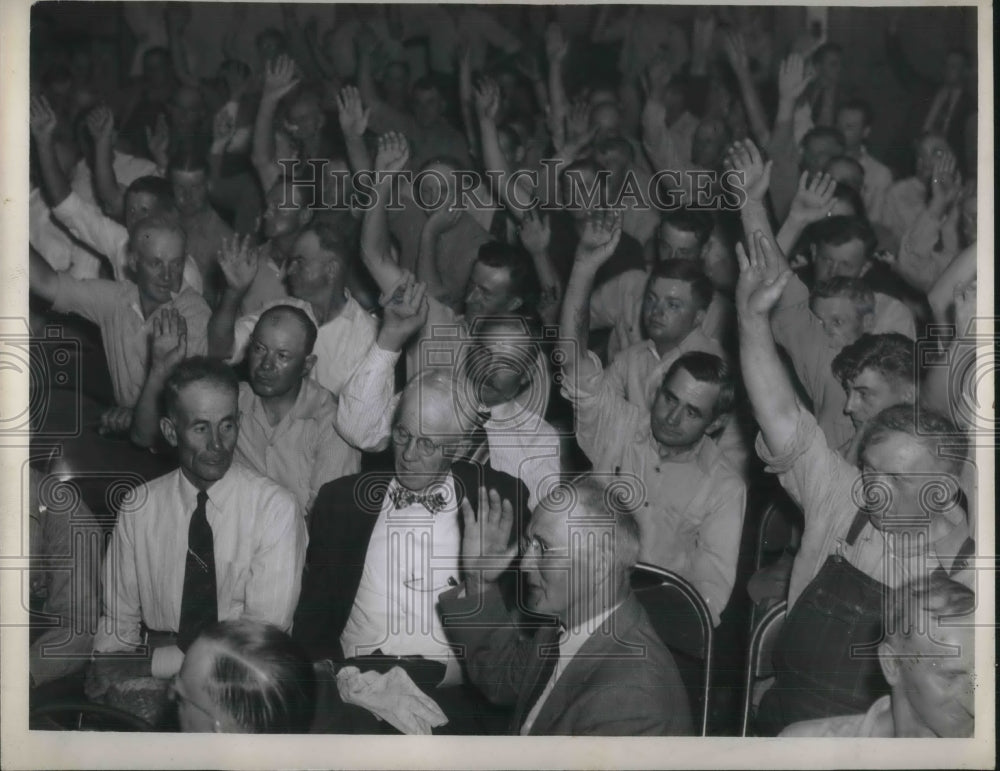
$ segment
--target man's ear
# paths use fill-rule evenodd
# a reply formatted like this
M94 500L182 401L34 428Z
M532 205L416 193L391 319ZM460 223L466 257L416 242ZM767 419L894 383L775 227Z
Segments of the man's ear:
M303 379L310 375L317 361L317 357L315 354L311 354L306 357L303 365L302 374Z
M889 642L883 641L878 648L879 662L884 676L887 682L890 686L895 686L898 682L900 678L900 662L897 652Z
M705 434L713 434L724 428L728 423L731 417L731 412L725 412L715 417L705 428Z
M165 416L160 419L160 430L171 447L178 447L176 426L170 417Z
M134 275L137 267L138 256L130 246L126 252L126 258L127 266Z
M707 314L707 310L698 310L694 317L694 324L695 328L701 327L702 324Z
M870 134L870 126L866 126L863 130L861 135L862 139L863 140L867 140Z

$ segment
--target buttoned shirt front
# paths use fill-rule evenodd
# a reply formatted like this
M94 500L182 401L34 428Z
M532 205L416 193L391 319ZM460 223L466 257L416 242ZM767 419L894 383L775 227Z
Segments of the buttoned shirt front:
M342 649L348 658L372 654L379 649L386 655L418 655L445 661L454 661L454 655L446 640L436 608L438 595L458 583L461 546L459 523L460 515L453 479L450 474L442 482L434 484L423 492L441 492L445 508L433 514L419 501L397 509L393 501L393 492L401 486L395 479L390 483L368 545L362 576L351 613L341 636Z
M891 695L887 694L874 702L867 712L858 714L815 719L794 723L783 730L779 736L784 737L837 738L891 738L895 736L894 722L891 706Z
M294 494L303 513L308 512L320 487L330 481L360 471L361 452L347 444L337 431L337 402L330 392L310 379L304 379L294 405L276 425L271 425L261 400L247 382L241 382L239 394L240 428L235 458L257 472L273 480Z
M99 326L117 404L132 408L137 401L147 374L150 335L153 320L164 311L175 309L184 317L187 327L187 356L205 355L207 351L207 327L211 312L202 296L186 286L147 318L142 315L138 286L130 281L78 280L64 274L58 274L53 309L60 312L74 312Z
M300 588L308 536L292 493L234 461L225 475L207 489L206 515L213 533L219 620L244 618L272 624L286 631L290 630ZM105 573L105 609L95 642L96 652L126 651L141 643L140 623L153 630L176 633L179 628L190 520L197 504L197 491L179 469L138 488L132 500L122 507L108 552Z

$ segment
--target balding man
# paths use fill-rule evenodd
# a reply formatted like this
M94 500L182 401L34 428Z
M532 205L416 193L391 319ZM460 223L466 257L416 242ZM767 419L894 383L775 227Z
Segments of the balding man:
M618 510L602 485L592 478L579 478L567 489L556 490L534 509L520 544L520 570L528 589L519 611L534 623L533 637L514 625L496 584L515 551L508 545L516 517L508 503L481 498L478 516L467 502L462 503L464 526L462 557L466 572L463 585L441 597L440 609L450 641L463 647L470 679L493 703L514 706L509 732L524 735L683 735L693 733L688 698L677 667L630 587L630 571L639 553L639 527L632 517Z
M327 224L314 222L301 229L294 241L284 279L291 297L273 301L264 308L274 304L289 304L302 308L317 325L316 364L311 371L311 377L337 397L375 339L377 328L376 320L362 308L346 289L352 256L349 245ZM242 360L252 331L259 319L258 312L236 318L240 292L248 288L261 268L259 257L246 240L228 245L219 258L229 289L209 322L209 350L211 355L227 357L232 364Z
M458 389L452 375L431 370L408 382L392 420L393 470L348 476L324 486L319 492L312 515L309 549L301 599L295 616L294 635L314 658L349 659L380 653L390 656L422 656L433 671L428 680L456 684L460 678L459 663L444 634L435 607L437 596L460 578L461 499L479 501L478 490L484 485L496 499L507 499L519 513L527 510L525 486L505 473L455 459L455 453L471 426L457 406Z

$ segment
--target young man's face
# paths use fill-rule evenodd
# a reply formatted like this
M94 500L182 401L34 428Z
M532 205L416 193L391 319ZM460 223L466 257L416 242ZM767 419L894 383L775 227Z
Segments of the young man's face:
M870 331L873 317L871 313L862 313L857 307L854 301L847 297L826 297L811 299L810 304L812 312L819 318L828 342L831 348L838 350L854 342L866 332Z
M444 109L444 102L441 95L436 88L416 90L413 95L413 115L417 124L423 128L428 128L434 125L439 121Z
M682 230L668 222L663 222L659 228L658 247L658 256L660 261L664 261L680 259L696 261L700 259L702 252L702 247L695 232Z
M605 138L619 136L621 132L621 113L616 103L602 103L592 109L590 122L595 129L595 141L600 141Z
M971 617L960 619L930 619L925 628L914 632L910 638L880 648L880 657L892 656L892 661L886 669L892 688L892 700L906 703L910 715L928 735L943 738L965 738L973 736L975 725L974 705L975 690L974 638Z
M720 393L720 385L699 382L685 369L679 368L663 385L656 395L651 414L651 428L654 439L661 445L678 449L692 447L709 431L718 426L715 411Z
M474 264L467 288L465 300L465 313L467 321L471 322L481 317L502 315L514 311L521 305L521 301L513 293L510 273L507 268L488 266L477 260Z
M561 181L563 195L567 210L578 227L582 227L591 214L601 207L602 203L607 197L607 184L606 177L600 177L589 169L577 169L569 174L565 174Z
M155 194L148 192L134 192L127 192L124 203L125 207L124 213L126 229L130 230L141 220L148 216L159 208L159 199Z
M185 258L185 241L182 230L146 230L131 247L130 258L140 295L148 300L155 307L170 302L173 295L181 290Z
M708 169L715 169L720 166L727 143L727 135L723 123L718 120L704 120L698 126L695 131L692 142L692 162L696 167Z
M177 449L182 472L195 487L204 490L223 477L230 468L239 432L237 400L237 393L219 384L204 380L190 383L179 391L175 413L161 420L161 427L168 442Z
M168 106L170 111L171 121L172 126L181 133L194 130L198 125L204 116L205 107L200 94L197 89L186 87L179 87L173 96Z
M930 507L942 501L942 488L957 489L957 482L953 475L953 469L947 460L935 457L921 442L904 432L891 432L880 441L865 448L860 458L865 501L870 502L869 517L873 525L881 530L924 529L937 513Z
M839 81L842 70L842 55L834 51L828 51L817 64L817 74L821 81L829 85L833 85Z
M835 138L826 136L813 136L804 143L801 164L803 170L808 171L811 175L820 173L826 167L830 160L842 154L845 148Z
M928 184L933 177L933 167L935 162L950 152L947 142L944 138L933 135L925 138L918 144L916 160L916 177Z
M296 141L305 142L313 140L323 127L325 120L319 104L315 99L304 97L295 101L289 108L285 124L286 130Z
M700 324L704 317L704 311L697 306L689 282L667 278L654 278L647 286L641 311L643 325L649 339L659 346L669 349L675 346Z
M249 382L255 394L263 398L284 396L296 390L311 368L311 358L306 353L306 333L301 323L286 315L265 315L257 324L250 339L248 354Z
M866 368L853 379L843 384L847 397L844 412L851 419L856 431L861 429L873 418L885 409L900 403L913 402L913 387L909 385L903 387L893 379L889 379L874 369Z
M864 114L861 110L844 108L839 111L836 118L836 128L844 135L846 148L850 152L857 152L861 147L868 134L869 130L865 123Z
M292 188L279 180L268 192L265 201L265 210L262 217L263 234L267 240L288 235L297 231L301 224L300 207L296 205Z
M864 243L859 239L854 239L840 245L826 244L820 244L816 247L813 260L814 278L817 283L825 281L838 276L843 277L858 278L863 274L868 262Z
M204 170L195 170L191 171L171 171L170 178L177 207L182 215L193 215L206 209L208 205L208 190L206 176Z

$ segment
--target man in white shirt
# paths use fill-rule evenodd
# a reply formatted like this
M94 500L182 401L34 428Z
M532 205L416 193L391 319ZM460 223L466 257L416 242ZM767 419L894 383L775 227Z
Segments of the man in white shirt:
M464 532L462 542L464 584L442 595L439 605L449 639L465 648L468 676L492 703L513 706L508 732L517 735L683 735L692 733L689 700L674 661L630 587L630 570L639 555L639 532L635 519L616 507L604 486L592 478L581 477L565 488L557 489L534 510L520 544L520 569L528 591L517 607L520 629L505 606L497 582L516 551L509 544L515 521L509 508L497 498L475 512L463 501Z
M859 99L846 102L838 108L836 119L836 127L842 132L845 142L845 155L855 159L861 166L864 173L864 181L861 193L868 219L873 222L883 221L886 194L893 183L893 175L889 168L871 156L864 143L870 134L871 124L871 109L867 103Z
M129 653L128 657L101 657L96 661L89 678L88 695L98 698L112 683L133 677L171 678L180 668L186 647L198 632L185 618L208 605L217 620L250 618L289 630L298 597L307 541L305 523L290 492L232 460L238 433L238 380L227 366L200 356L178 364L165 387L166 416L161 419L161 429L168 442L177 449L180 468L141 487L131 504L122 508L109 549L106 563L104 612L94 644L95 653ZM215 597L192 595L188 585L199 568L214 578ZM201 517L211 530L210 548L198 555L193 544L194 523ZM145 656L137 659L135 653L145 645Z

